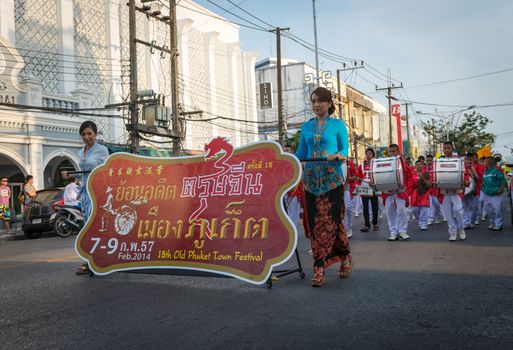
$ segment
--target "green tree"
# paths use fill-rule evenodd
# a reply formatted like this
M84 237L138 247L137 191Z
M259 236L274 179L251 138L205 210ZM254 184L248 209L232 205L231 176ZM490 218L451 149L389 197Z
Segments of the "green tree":
M474 110L472 113L464 113L462 122L458 125L453 125L454 119L450 120L431 119L426 122L421 122L421 126L424 132L433 144L441 144L447 140L451 140L459 154L463 154L469 152L475 152L488 144L493 145L496 137L493 133L486 132L487 126L493 122L488 117L484 116Z

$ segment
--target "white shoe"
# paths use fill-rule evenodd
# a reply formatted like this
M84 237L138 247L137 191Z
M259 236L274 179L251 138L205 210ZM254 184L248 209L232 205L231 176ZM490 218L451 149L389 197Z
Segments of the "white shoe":
M407 240L411 238L410 237L407 233L400 233L399 237L403 240Z
M463 228L462 230L458 232L458 233L460 240L466 240L466 234Z
M440 219L436 219L435 223L438 224L442 223L441 222Z
M433 225L433 221L428 221L428 226L432 226Z
M463 229L469 229L470 227L471 226L467 224L463 226Z
M388 241L396 241L398 239L397 235L393 234L391 234L389 238L388 236Z
M354 215L355 217L359 217L359 213L355 213Z
M424 227L420 227L421 232L422 231L426 231L427 229L427 227L423 226Z
M442 220L443 222L447 222L447 219L443 218Z
M481 219L481 221L485 221L487 216L486 214L482 214Z
M450 234L449 241L455 241L457 240L457 236L455 232L454 234Z
M492 229L496 226L493 224L492 224L488 226L488 229Z
M471 224L470 226L470 230L471 229L475 228L475 225Z
M476 219L475 224L476 226L480 224L480 220L478 219Z
M353 235L352 229L349 229L346 233L348 238L351 238Z

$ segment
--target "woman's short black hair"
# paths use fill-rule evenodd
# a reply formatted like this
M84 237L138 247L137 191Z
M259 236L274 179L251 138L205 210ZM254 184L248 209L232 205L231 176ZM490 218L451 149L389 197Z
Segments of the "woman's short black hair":
M328 110L328 114L330 115L334 113L336 109L334 103L332 94L330 90L326 88L322 87L318 87L311 93L310 98L311 101L313 95L315 94L321 101L328 102L330 103L330 106Z
M81 125L79 129L79 134L81 135L84 130L88 128L90 128L95 134L99 134L98 133L97 125L92 121L88 120L89 121L84 121Z
M28 183L29 180L33 179L33 176L31 175L27 175L25 178L25 183Z
M365 151L365 153L370 152L372 153L373 157L375 157L375 152L373 148L367 148Z

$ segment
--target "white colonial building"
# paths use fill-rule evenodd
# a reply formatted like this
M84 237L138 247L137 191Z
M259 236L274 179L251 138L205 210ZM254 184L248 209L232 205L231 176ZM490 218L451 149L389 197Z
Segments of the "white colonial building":
M77 167L77 153L81 145L78 128L85 119L94 119L99 126L101 140L107 143L124 144L127 140L125 122L126 112L114 110L84 110L126 101L129 87L128 10L127 1L117 0L88 1L82 0L2 0L0 8L0 113L0 176L8 176L12 185L19 186L27 174L34 175L38 189L55 185L60 169ZM180 0L177 10L179 66L180 108L182 112L201 110L204 114L186 117L195 120L186 122L186 137L183 147L189 150L202 149L205 143L215 136L227 136L236 146L257 140L256 82L254 68L257 54L241 51L238 26L223 20L216 14L188 0ZM165 104L171 106L170 56L139 44L138 49L138 90L150 89L166 96ZM137 12L137 38L161 46L169 46L170 39L169 27ZM41 107L64 109L76 109L92 115L74 115L43 111ZM142 7L140 0L136 0L137 6ZM158 144L146 143L151 147Z

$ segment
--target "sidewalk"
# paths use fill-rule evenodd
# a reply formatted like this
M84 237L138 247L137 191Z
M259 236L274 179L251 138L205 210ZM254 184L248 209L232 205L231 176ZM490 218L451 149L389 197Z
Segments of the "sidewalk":
M8 241L21 240L27 239L23 232L21 228L21 222L17 223L19 224L13 225L15 226L10 228L14 233L14 235L9 235L5 234L5 228L1 228L0 231L0 243L3 243Z

